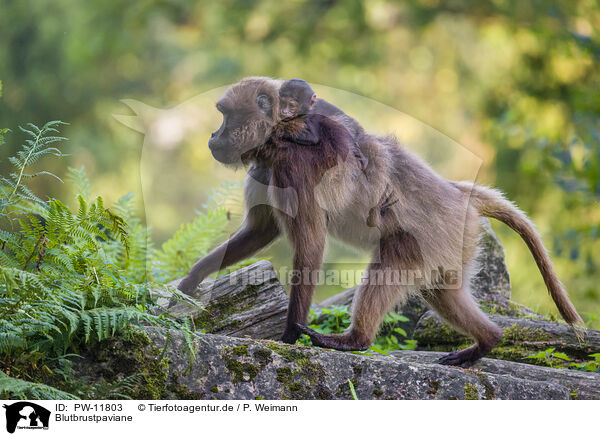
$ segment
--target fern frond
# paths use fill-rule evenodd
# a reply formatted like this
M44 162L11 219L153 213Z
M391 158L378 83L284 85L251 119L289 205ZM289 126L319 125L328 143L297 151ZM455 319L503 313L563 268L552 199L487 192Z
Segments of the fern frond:
M42 400L77 400L80 398L74 395L57 389L45 384L39 383L34 383L11 377L0 370L0 396L10 399L16 399L25 400L29 399Z
M71 167L68 168L67 180L73 186L75 190L75 194L81 196L84 201L88 201L91 195L91 184L88 178L83 165L78 169Z
M162 280L167 281L186 275L195 260L207 253L209 249L217 243L218 239L224 235L227 224L227 212L225 208L218 208L198 215L191 223L182 225L172 238L164 243L159 251L155 252L154 263L155 269L154 274Z

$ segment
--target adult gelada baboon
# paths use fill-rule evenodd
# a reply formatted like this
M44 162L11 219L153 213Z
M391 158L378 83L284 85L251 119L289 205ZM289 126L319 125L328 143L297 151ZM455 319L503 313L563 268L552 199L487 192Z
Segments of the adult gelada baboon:
M309 334L314 345L343 350L366 349L373 341L383 315L410 292L420 292L429 305L456 329L473 337L476 344L441 358L439 363L469 367L490 351L501 338L501 329L489 320L476 304L469 289L480 226L478 216L493 217L507 224L524 239L535 259L550 294L564 319L572 325L580 324L581 320L555 273L548 255L531 221L498 191L470 183L445 180L419 159L404 149L395 138L367 134L356 122L334 106L319 98L311 111L327 116L339 124L338 135L334 145L320 154L311 147L293 144L275 149L270 137L280 126L278 91L282 81L259 77L244 79L227 90L216 105L223 116L223 124L209 139L209 148L216 159L225 164L248 165L245 193L246 205L254 204L255 189L262 184L269 186L269 204L260 204L246 211L243 224L236 234L196 263L178 287L189 294L210 273L246 258L271 242L285 230L294 248L294 270L317 270L321 267L327 232L350 244L373 251L374 257L353 303L352 324L344 334L320 335L305 326L314 288L311 281L302 280L292 285L286 327L281 340L293 344L302 333ZM375 221L377 233L361 232L376 201L387 201L387 213ZM363 173L348 147L355 141L369 162ZM284 214L290 200L281 192L297 192L297 212L294 217ZM390 272L409 272L401 280L390 280ZM448 280L437 271L456 272L454 279Z

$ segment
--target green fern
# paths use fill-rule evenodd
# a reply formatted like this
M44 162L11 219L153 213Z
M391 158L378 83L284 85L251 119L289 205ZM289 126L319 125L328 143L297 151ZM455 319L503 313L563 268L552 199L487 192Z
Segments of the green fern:
M7 399L13 399L25 400L29 399L44 400L79 400L77 396L71 394L41 383L30 382L8 376L5 372L0 371L0 398Z
M225 208L217 208L198 215L191 223L183 224L171 239L162 244L161 249L154 254L153 269L158 280L165 282L184 276L190 269L195 260L206 254L210 248L214 247L219 239L225 234L227 212Z
M86 174L84 166L82 166L78 169L71 167L68 168L68 173L66 179L71 185L75 191L75 196L80 195L87 202L91 196L91 184Z
M43 157L48 155L63 156L62 152L52 144L66 140L66 138L51 135L58 132L57 127L64 123L60 121L52 121L39 128L31 123L27 125L28 129L19 127L28 137L22 145L16 156L10 156L9 161L15 170L6 177L0 178L0 218L5 217L9 218L12 213L36 212L45 207L46 203L40 199L26 186L25 182L40 175L48 175L56 178L62 182L59 177L47 171L40 171L32 173L27 172L29 168Z

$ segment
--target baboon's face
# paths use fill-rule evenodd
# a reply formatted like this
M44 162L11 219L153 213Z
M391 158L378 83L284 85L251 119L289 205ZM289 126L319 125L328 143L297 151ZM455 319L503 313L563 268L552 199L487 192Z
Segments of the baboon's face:
M279 82L268 78L251 78L244 79L227 90L217 103L217 109L223 114L223 121L219 129L213 132L208 144L215 159L224 164L235 164L240 162L243 154L265 143L272 131L273 127L279 120L279 103L278 98Z

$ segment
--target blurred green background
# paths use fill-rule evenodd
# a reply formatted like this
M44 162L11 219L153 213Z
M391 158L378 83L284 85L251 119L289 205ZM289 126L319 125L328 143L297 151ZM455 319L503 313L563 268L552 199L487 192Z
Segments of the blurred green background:
M243 179L243 172L223 168L212 159L205 142L221 120L213 105L225 86L251 75L304 79L315 85L317 92L354 116L370 130L393 133L447 177L469 179L500 188L534 219L579 312L600 314L600 204L600 3L596 1L439 0L381 1L224 1L142 0L134 2L56 0L52 2L3 0L0 9L0 80L3 86L0 104L0 127L12 128L0 153L0 168L5 175L8 157L22 141L17 125L59 119L71 123L65 128L67 160L44 163L45 168L64 175L67 166L85 167L93 183L93 191L112 201L128 191L134 192L158 242L165 239L207 201L209 193L224 182ZM521 239L501 224L492 223L505 246L515 299L548 314L556 312L533 260ZM327 261L334 262L366 259L332 243ZM36 192L60 197L64 188L59 182L39 179ZM281 241L267 252L278 264L289 264L289 247ZM232 229L239 220L239 205L232 204Z

